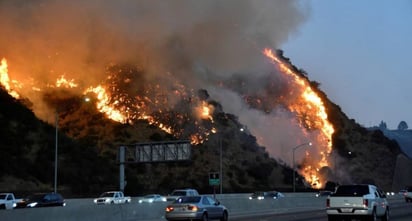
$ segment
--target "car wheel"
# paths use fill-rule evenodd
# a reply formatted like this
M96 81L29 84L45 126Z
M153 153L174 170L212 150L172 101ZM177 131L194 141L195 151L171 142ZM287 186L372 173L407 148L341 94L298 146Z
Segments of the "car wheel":
M382 216L381 220L384 221L389 221L389 216L390 212L389 214L389 208L387 208L384 215Z
M372 213L373 214L369 216L368 219L370 221L377 221L377 219L376 210L374 209Z
M209 220L208 217L207 213L203 213L201 220L204 221L208 221Z
M114 204L114 201L111 201L111 204Z
M336 221L337 220L335 216L331 215L328 215L328 221Z
M228 215L227 211L224 211L222 216L220 220L221 221L228 221Z

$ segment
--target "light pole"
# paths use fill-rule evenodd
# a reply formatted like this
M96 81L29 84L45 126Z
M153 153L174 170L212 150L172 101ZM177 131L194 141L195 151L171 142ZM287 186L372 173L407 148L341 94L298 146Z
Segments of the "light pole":
M59 110L56 106L55 115L55 158L54 175L54 192L57 193L57 186L58 168L58 130L59 114ZM84 100L86 102L90 102L91 99L89 97L85 97Z
M313 144L310 142L306 143L304 143L297 146L293 148L292 160L293 168L293 192L297 191L296 190L295 185L295 153L296 149L297 149L304 146L308 145L310 146Z
M54 177L54 192L57 193L57 180L58 162L58 118L59 118L57 109L56 108L55 119L55 160Z
M220 194L222 194L223 182L223 176L222 171L223 173L222 164L222 139L220 135L219 136L219 140L220 156Z

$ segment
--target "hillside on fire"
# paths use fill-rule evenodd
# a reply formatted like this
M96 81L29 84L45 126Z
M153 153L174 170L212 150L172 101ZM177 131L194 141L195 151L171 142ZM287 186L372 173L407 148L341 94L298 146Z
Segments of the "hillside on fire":
M118 123L108 119L89 103L85 103L78 97L67 95L66 99L55 100L50 93L48 99L64 111L59 111L58 150L59 157L58 168L58 190L69 195L82 196L92 196L105 190L118 188L118 177L117 148L123 144L131 144L141 142L173 140L176 138L143 120L136 122L132 125ZM1 140L1 172L0 191L26 192L41 191L52 191L53 181L55 141L55 127L37 119L31 110L26 107L29 102L24 100L19 101L9 96L5 90L0 89L0 99L2 108L0 112L2 127ZM287 166L279 164L276 160L270 158L264 147L257 145L256 139L245 131L241 133L239 125L235 116L223 113L216 113L215 116L219 126L223 130L220 134L224 153L225 186L224 190L228 192L241 192L261 189L284 188L291 184L291 170ZM212 188L208 186L208 173L219 169L219 150L217 137L211 136L208 142L193 146L192 159L186 162L144 164L128 165L126 169L127 186L125 191L131 194L141 194L154 191L167 194L171 189L181 187L194 187L205 193L210 193Z
M222 149L223 192L249 192L257 190L292 190L292 174L290 158L299 145L311 139L314 144L300 151L304 153L296 156L297 190L323 189L328 183L374 183L387 190L392 189L397 156L401 154L398 144L384 136L380 130L369 131L351 119L318 88L320 84L309 80L308 74L294 66L279 50L275 55L268 53L268 57L279 63L280 73L290 74L288 78L263 76L265 84L255 92L243 86L246 82L256 80L256 76L238 74L217 82L221 86L241 95L248 106L264 117L272 114L276 106L282 106L288 121L272 121L268 131L260 131L258 127L244 123L238 115L225 111L225 107L235 104L217 102L215 94L205 88L194 90L182 84L175 84L171 91L167 90L155 79L150 81L139 77L144 75L144 70L126 64L111 66L107 71L110 76L103 84L110 85L105 92L112 95L102 104L102 92L97 87L87 90L82 94L74 93L70 87L45 87L36 95L49 110L47 117L38 120L34 101L28 97L12 95L13 90L4 86L0 91L1 152L0 191L32 192L53 190L54 176L54 158L57 136L58 140L58 191L70 196L93 196L103 191L118 188L119 175L117 150L120 145L144 142L189 139L192 144L192 160L181 162L128 164L126 168L126 193L134 195L153 192L168 194L173 188L192 187L203 193L213 193L208 181L208 174L219 170L220 144ZM296 86L304 88L302 94L309 93L317 98L318 106L310 100L304 100L295 90ZM295 132L279 136L282 130L290 130L289 124L296 125ZM268 139L264 132L271 134L278 143L271 141L272 146L262 140ZM297 101L281 96L272 101L274 94L290 94ZM315 107L320 109L315 114L309 111ZM309 134L306 140L298 133ZM283 144L284 140L295 144ZM264 124L256 118L254 122ZM285 83L277 85L278 80ZM319 112L325 115L318 116Z

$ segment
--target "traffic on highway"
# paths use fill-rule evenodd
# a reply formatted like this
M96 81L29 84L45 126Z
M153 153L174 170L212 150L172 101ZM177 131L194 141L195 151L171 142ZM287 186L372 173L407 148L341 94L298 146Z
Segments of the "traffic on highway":
M283 197L276 198L270 197L250 200L253 193L235 194L223 194L209 195L183 196L172 202L165 200L167 196L161 196L158 194L149 194L145 196L131 197L129 201L122 203L110 203L96 204L94 198L78 199L64 199L65 204L51 207L0 210L0 220L5 221L21 221L30 220L55 221L62 220L69 221L104 220L111 221L117 220L161 221L187 219L193 218L204 220L212 220L263 221L324 221L329 220L326 208L329 195L321 196L317 193L295 193L282 193ZM397 194L387 194L388 207L390 212L389 219L396 221L404 221L412 219L412 203L409 203L404 193ZM161 199L157 201L153 200L156 195Z

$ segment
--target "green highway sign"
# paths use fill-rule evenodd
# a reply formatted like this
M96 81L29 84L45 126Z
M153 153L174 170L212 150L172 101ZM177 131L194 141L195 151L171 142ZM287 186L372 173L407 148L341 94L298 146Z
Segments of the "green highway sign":
M219 173L215 172L211 172L210 174L209 172L209 185L214 186L216 186L220 185L220 177Z

